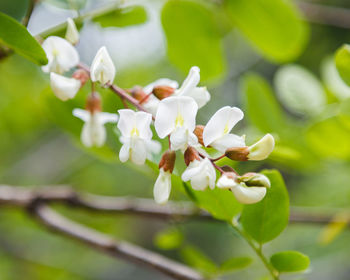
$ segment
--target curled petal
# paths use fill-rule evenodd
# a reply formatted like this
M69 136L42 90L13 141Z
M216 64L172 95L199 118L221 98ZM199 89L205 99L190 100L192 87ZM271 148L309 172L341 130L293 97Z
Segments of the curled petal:
M245 145L245 141L244 137L239 136L234 134L225 134L225 135L217 139L210 144L211 146L220 152L223 153L229 148L236 147L244 147Z
M79 33L75 24L72 18L68 18L67 21L67 28L65 36L66 40L70 42L70 43L74 45L78 43L79 39Z
M199 160L195 160L191 162L187 168L183 173L181 177L183 181L187 182L188 181L194 176L198 174L202 169L202 165L201 167L200 162Z
M233 178L229 178L227 175L223 174L219 179L217 182L217 187L221 188L222 189L230 189L238 185L238 184Z
M73 111L73 115L78 118L84 121L84 122L88 122L89 121L91 116L90 112L87 111L82 109L74 109Z
M262 200L266 194L266 188L264 187L246 187L244 183L242 183L232 188L232 191L239 202L243 204L251 204L256 203Z
M224 135L229 133L236 124L238 122L242 119L244 115L242 111L238 107L233 107L225 106L217 111L211 118L208 122L203 131L203 141L206 147L211 144L211 143L220 138Z
M161 204L165 204L168 200L170 195L171 187L171 173L168 171L165 172L161 167L159 175L155 183L153 192L156 203Z
M196 102L198 106L198 108L201 108L208 103L211 97L206 87L197 87L187 92L184 96L188 96L193 98Z
M97 113L98 115L99 121L101 124L110 123L116 123L118 120L118 115L116 114L104 112Z
M146 85L143 89L143 90L146 94L150 94L155 86L168 86L176 89L177 87L178 89L178 82L174 80L171 80L166 78L162 78L155 81L150 84Z
M273 150L275 145L274 137L270 134L266 134L265 136L256 143L249 147L249 152L248 159L251 160L263 160L267 158Z
M120 109L122 110L118 110L118 112L120 116L117 126L123 136L128 137L130 136L133 129L135 125L135 113L133 110L129 109Z
M116 70L112 60L105 46L102 46L98 51L91 65L90 72L91 80L94 82L98 81L102 84L104 85L108 83L112 83L114 79Z
M91 120L86 122L83 127L81 135L81 140L83 144L87 147L95 146L100 147L105 143L106 137L106 130L104 126L100 123L96 117L96 115L92 115Z
M182 85L179 89L177 93L179 95L184 95L193 90L198 84L200 80L200 73L199 75L200 70L197 66L193 66L190 70L188 75L184 81Z
M147 152L146 145L144 140L137 137L131 139L130 158L130 160L134 163L138 165L142 165L145 163L147 156Z
M120 161L124 163L125 162L129 159L130 151L130 144L128 143L124 143L126 144L123 144L119 152L119 157Z
M80 89L81 83L79 80L72 78L65 77L61 75L51 72L50 75L50 84L53 91L56 96L63 101L74 98L79 89Z

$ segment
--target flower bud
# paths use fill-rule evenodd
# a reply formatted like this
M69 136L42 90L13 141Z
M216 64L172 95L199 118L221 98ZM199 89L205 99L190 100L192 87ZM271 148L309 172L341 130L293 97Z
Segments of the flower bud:
M174 168L176 157L176 153L173 151L167 150L163 155L159 163L159 169L163 169L165 172L168 171L171 173L172 173Z
M90 70L90 74L92 82L94 82L98 81L103 85L109 84L113 83L113 81L115 77L115 71L116 73L115 67L111 58L105 46L102 46L98 51L91 65Z
M226 150L225 155L232 160L239 161L247 161L248 159L249 151L248 147L234 147Z
M93 114L96 112L101 112L102 110L102 104L100 95L96 92L90 94L87 99L86 102L86 107L85 105L86 110Z
M197 160L199 161L200 159L198 151L194 148L190 146L185 150L184 157L185 163L188 167L189 165L189 164L195 160Z
M66 40L70 42L72 45L76 45L78 43L79 39L79 33L76 26L74 22L71 18L68 18L67 21L67 28L65 36Z
M248 160L263 160L267 158L273 150L275 145L274 137L270 134L266 134L265 136L256 143L249 147L248 150L249 155L248 156Z
M197 137L199 143L204 146L203 137L203 131L205 127L206 126L200 125L196 125L194 132L194 133Z
M79 90L81 86L81 82L77 79L73 78L69 78L52 72L50 74L50 84L53 91L56 96L63 101L74 98L76 94Z
M85 85L85 83L89 80L89 76L88 72L82 69L79 69L77 70L73 73L72 78L79 80L81 84L81 87Z
M246 184L246 186L251 187L263 187L270 188L271 186L271 184L268 178L264 175L259 173L255 173L251 172L252 173L247 173L240 177L238 179Z
M159 99L161 100L172 95L175 91L175 88L165 85L156 85L158 86L154 86L152 93Z
M138 86L134 86L130 91L131 94L136 100L144 102L148 100L147 95L144 91L142 87Z

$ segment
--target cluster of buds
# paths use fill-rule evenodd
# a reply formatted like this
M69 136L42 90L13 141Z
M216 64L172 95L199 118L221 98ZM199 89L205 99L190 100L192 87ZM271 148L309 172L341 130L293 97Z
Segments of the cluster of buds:
M159 174L154 187L154 197L156 202L162 204L168 201L171 191L171 177L174 170L177 151L181 152L187 167L181 175L183 181L190 181L193 189L200 191L217 188L230 189L239 202L246 204L255 203L263 199L270 184L268 178L261 174L250 173L240 176L231 168L220 167L214 162L224 157L236 161L263 160L267 158L274 148L274 138L269 133L253 145L246 145L245 137L231 133L232 128L245 116L239 108L226 106L218 110L209 120L206 125L196 125L196 117L198 110L210 100L210 95L206 87L199 87L200 77L200 69L195 66L191 68L188 75L180 87L177 81L165 78L159 79L145 87L137 86L124 92L114 91L123 99L135 106L139 111L126 108L118 110L118 115L102 112L101 98L95 90L95 84L113 89L113 83L116 72L115 66L105 46L99 49L89 69L79 66L79 56L74 46L79 41L79 34L72 19L68 19L66 39L53 36L49 37L42 44L48 58L48 64L43 67L43 71L50 72L51 86L56 96L63 100L73 99L77 92L87 81L91 81L92 91L87 98L86 109L75 109L72 114L85 122L81 135L81 142L88 147L105 145L106 137L106 131L104 124L108 122L116 123L121 135L119 139L122 145L118 155L121 162L130 161L139 165L143 164L161 151L160 143L152 139L153 135L151 125L153 125L159 138L168 138L169 148L164 152L159 165ZM217 157L212 159L207 152L208 147L216 151ZM77 68L70 78L63 75L73 68ZM220 175L217 181L218 172Z

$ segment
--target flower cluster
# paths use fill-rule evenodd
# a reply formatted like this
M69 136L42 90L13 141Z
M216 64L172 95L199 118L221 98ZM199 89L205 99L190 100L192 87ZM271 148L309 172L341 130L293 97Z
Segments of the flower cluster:
M73 20L69 19L67 23L66 39L54 36L48 37L42 44L48 58L48 64L42 68L44 72L50 72L51 87L56 96L64 101L73 98L81 87L90 79L93 91L87 96L86 109L75 109L72 114L84 121L81 137L82 143L87 147L104 145L106 138L106 131L104 124L108 122L116 123L121 135L119 139L122 145L118 155L121 162L129 161L140 165L145 163L147 159L161 152L161 147L160 143L152 139L153 134L151 128L152 123L158 136L162 139L168 137L169 148L164 152L159 165L159 174L154 187L154 197L156 202L162 204L168 201L171 191L171 177L174 170L177 151L182 154L187 167L180 176L184 182L190 181L193 189L200 191L217 188L229 189L239 202L246 204L256 203L263 199L270 184L268 178L261 174L255 173L247 173L241 176L232 168L227 166L221 167L216 164L217 160L226 157L235 161L262 160L266 159L274 148L274 138L269 133L253 145L246 145L245 137L231 133L232 129L245 116L239 108L226 106L218 110L209 120L205 126L196 124L197 111L211 99L207 88L198 86L200 79L200 69L195 66L191 68L187 77L179 88L178 81L162 78L144 87L136 86L129 90L123 90L113 84L116 72L115 67L105 46L99 49L89 68L79 63L79 56L74 46L79 41L79 35ZM95 84L99 84L103 87L109 88L122 98L123 102L128 102L135 107L137 111L127 108L118 110L118 115L102 112L101 98L95 90ZM75 67L72 77L63 76ZM216 157L212 158L208 153L208 148L215 153Z

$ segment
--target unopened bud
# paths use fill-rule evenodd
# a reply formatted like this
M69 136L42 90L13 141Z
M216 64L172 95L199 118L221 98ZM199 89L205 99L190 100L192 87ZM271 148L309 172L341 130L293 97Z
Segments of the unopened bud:
M267 134L257 142L249 147L248 149L249 151L248 160L263 160L267 158L273 150L275 145L275 142L273 137L271 134Z
M163 168L162 169L166 172L166 171L170 171L170 173L172 173L174 168L176 157L176 153L173 151L167 150L163 155L159 163L159 169Z
M101 112L102 110L102 104L100 95L96 92L95 92L91 94L90 94L87 99L85 108L86 108L87 112L88 111L92 114L96 112Z
M239 161L247 161L248 159L249 151L248 147L234 147L226 150L225 155L232 160Z
M175 91L175 88L169 86L163 85L159 85L154 87L152 92L157 98L161 100L172 95Z
M145 102L148 98L147 99L147 95L144 91L142 87L138 86L134 86L130 91L131 94L136 100Z
M77 70L73 73L72 78L79 80L81 83L81 87L83 87L85 83L89 80L90 77L88 72L82 69L79 69Z
M247 173L240 177L239 176L239 180L243 182L249 187L263 187L270 188L271 186L270 180L264 175L263 174L250 172L251 173Z
M206 126L200 125L198 125L195 127L194 134L197 136L198 140L199 143L204 146L203 137L203 131L205 127Z
M187 166L192 162L196 160L198 160L199 161L200 159L198 151L194 148L189 146L186 150L184 154L184 157L185 163Z
M67 21L67 28L66 32L65 37L72 45L76 45L78 43L79 39L79 33L76 26L74 22L71 18L68 18Z

